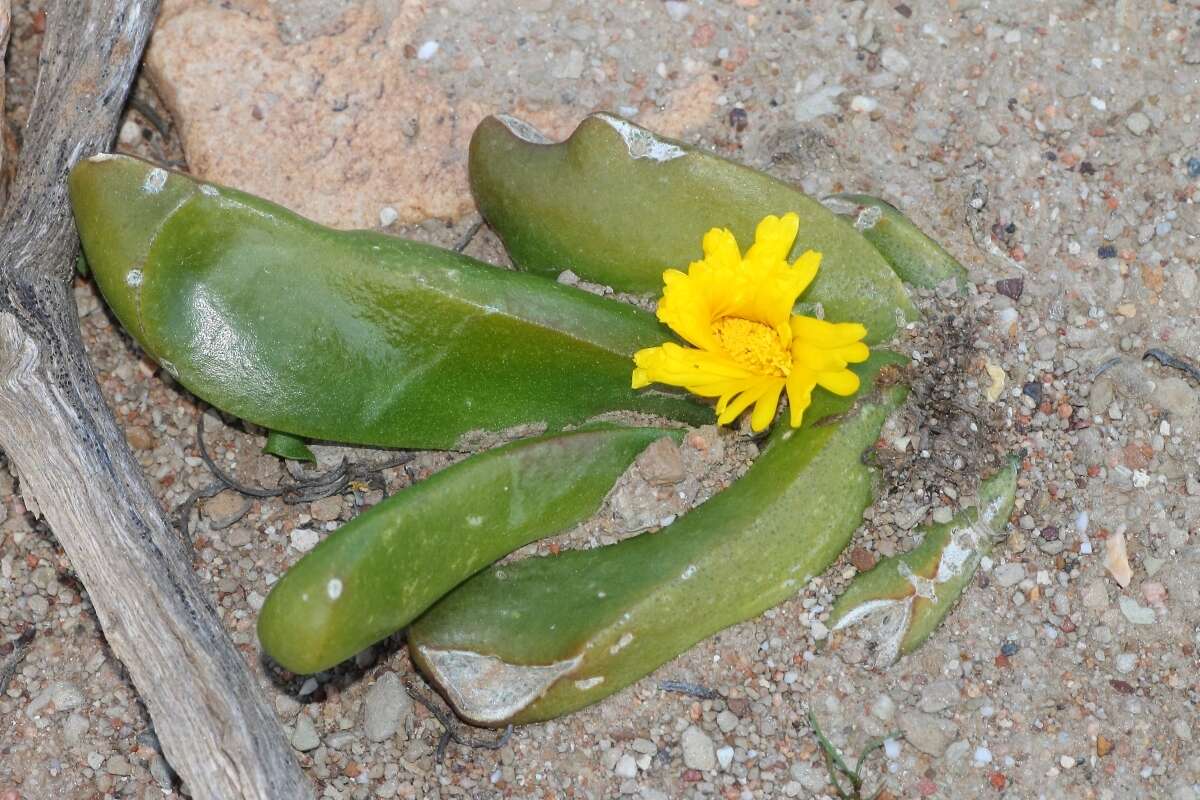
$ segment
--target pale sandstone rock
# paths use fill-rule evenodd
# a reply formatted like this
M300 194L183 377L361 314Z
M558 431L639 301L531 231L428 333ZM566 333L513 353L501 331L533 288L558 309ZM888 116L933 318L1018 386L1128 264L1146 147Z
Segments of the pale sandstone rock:
M506 111L526 119L554 139L564 138L591 108L532 109L499 107L484 87L477 96L453 95L424 62L410 56L421 46L420 23L433 6L419 0L309 0L288 4L263 0L166 0L146 60L148 73L176 121L190 169L196 176L266 197L322 223L344 228L378 226L382 208L394 209L402 224L433 218L455 219L474 211L466 173L467 146L474 127L487 114ZM663 108L648 110L636 121L675 137L711 118L719 88L712 80L701 79L675 92Z

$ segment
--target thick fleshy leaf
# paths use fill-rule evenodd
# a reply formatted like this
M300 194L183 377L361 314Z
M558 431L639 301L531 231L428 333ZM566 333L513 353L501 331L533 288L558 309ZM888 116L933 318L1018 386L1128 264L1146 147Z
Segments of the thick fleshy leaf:
M835 603L828 624L833 631L854 627L874 646L874 665L884 668L919 647L953 608L970 582L982 558L990 552L995 538L1003 531L1013 507L1019 460L1013 457L1003 470L979 485L978 506L963 510L948 523L931 525L917 530L922 537L922 543L909 552L881 560L875 567L857 576Z
M917 316L905 289L883 258L844 220L798 190L763 173L654 134L614 115L599 113L588 117L564 143L551 143L526 124L505 116L485 118L472 137L469 163L471 184L480 211L500 236L516 266L550 276L568 268L585 279L631 292L659 292L665 269L682 269L702 256L701 240L711 228L729 228L744 251L754 240L755 228L764 217L794 211L801 219L792 259L811 249L822 253L821 270L802 299L808 305L820 303L830 321L858 321L867 325L870 344L890 340L899 321Z
M777 428L763 453L743 478L666 528L612 545L492 567L453 591L410 627L408 641L413 657L464 718L482 725L532 722L558 716L597 701L636 680L716 631L757 615L791 596L835 560L854 532L872 495L872 470L863 464L862 453L876 440L885 417L902 402L907 390L891 381L876 381L882 368L903 362L898 356L878 351L867 364L857 365L865 390L857 399L818 395L799 429Z
M269 431L263 449L264 453L277 456L284 459L311 462L316 462L316 457L306 444L303 438L276 431Z
M530 275L499 269L443 249L370 232L331 231L257 197L199 182L129 157L102 156L78 163L69 178L72 205L88 262L109 306L140 344L189 390L221 409L267 428L306 438L409 448L453 448L469 434L528 425L558 429L610 411L629 409L703 423L710 411L682 397L634 391L628 386L633 352L662 342L666 330L647 312Z
M904 283L924 288L933 288L948 280L954 280L961 290L970 282L966 269L940 245L924 233L894 206L881 199L862 194L838 194L826 198L824 202L829 208L847 219L879 252Z
M291 568L269 593L258 620L258 632L265 651L289 671L309 673L329 668L400 629L462 581L520 546L575 525L594 513L614 483L642 449L660 437L680 435L663 429L601 427L525 440L470 457L393 496L344 525Z

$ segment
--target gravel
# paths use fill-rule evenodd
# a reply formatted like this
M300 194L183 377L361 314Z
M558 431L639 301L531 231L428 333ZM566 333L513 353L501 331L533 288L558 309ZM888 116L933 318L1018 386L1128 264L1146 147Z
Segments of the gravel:
M290 507L277 499L256 500L242 518L204 504L192 520L192 564L235 643L245 653L320 796L347 798L545 796L778 798L828 795L823 757L806 725L810 708L834 744L855 758L873 737L904 732L867 762L868 787L882 785L894 797L1196 798L1200 790L1196 680L1200 629L1200 390L1184 372L1141 355L1151 347L1194 358L1200 352L1194 243L1199 236L1195 94L1180 65L1200 51L1194 28L1174 4L910 3L910 18L892 5L836 0L769 6L755 3L474 3L448 14L414 7L366 47L412 47L411 68L457 102L460 126L472 102L554 121L604 106L652 125L692 117L684 137L821 195L849 190L885 196L936 237L972 273L969 294L960 300L923 292L931 330L911 330L899 348L919 355L917 377L935 391L913 390L923 413L901 417L891 440L904 449L880 451L880 493L848 551L832 568L776 609L718 634L597 706L553 723L520 727L499 751L450 746L440 768L434 757L442 726L421 706L412 709L390 737L374 742L366 727L370 697L384 674L415 674L400 638L313 678L292 676L259 659L255 610L282 573L328 531L381 499L382 493L347 489L336 501ZM0 663L16 638L36 626L37 636L0 697L0 798L180 796L163 756L138 741L151 722L127 676L109 653L83 588L56 540L21 500L21 482L0 468ZM882 673L865 668L869 655L835 633L823 642L829 607L856 571L917 544L916 526L969 505L976 481L1005 452L1024 453L1013 525L942 624L916 653ZM212 480L193 446L197 415L205 410L119 333L89 282L73 285L85 342L106 397L149 476L154 495L169 509ZM758 444L743 432L697 429L677 449L684 477L677 469L634 470L591 520L522 554L601 544L657 528L732 483L757 456ZM261 455L262 434L210 415L209 440L217 461L247 483L275 485L284 473L276 460ZM18 0L8 72L10 130L20 130L42 35L34 30L33 3ZM405 227L378 201L364 207L387 231L449 247L474 218ZM137 112L128 113L122 147L151 159L184 159L173 135L163 137ZM391 494L451 463L456 456L426 453L384 476ZM1124 590L1103 569L1106 540L1123 525L1132 573ZM311 81L319 101L356 103L359 87ZM477 258L506 263L496 237L485 228L468 251ZM318 446L324 468L377 453ZM48 701L52 685L70 684L83 700L70 710ZM704 699L658 689L666 678L713 689ZM328 194L344 191L353 177L299 176ZM211 131L222 143L261 121L231 119ZM354 133L384 137L384 147L405 149L408 127ZM993 403L984 394L996 366L1006 384ZM330 19L334 0L273 6L315 6ZM165 113L145 81L136 96ZM310 131L330 142L350 141L338 131ZM416 58L425 42L438 43L428 60Z
M363 725L366 736L371 742L382 742L391 739L403 725L412 712L412 701L397 674L389 671L379 676L366 694L363 704L364 712Z
M714 743L707 733L697 726L693 725L685 729L681 737L681 745L684 763L688 768L703 771L710 771L716 769L717 763Z

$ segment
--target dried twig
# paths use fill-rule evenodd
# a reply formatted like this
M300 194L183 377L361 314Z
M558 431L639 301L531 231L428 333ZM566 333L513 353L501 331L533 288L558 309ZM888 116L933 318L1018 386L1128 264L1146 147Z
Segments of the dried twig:
M22 479L22 492L37 502L85 590L113 653L121 660L151 716L166 757L197 800L311 798L314 793L244 657L223 628L210 595L192 570L192 555L171 526L102 395L81 341L78 312L70 289L80 245L68 201L66 176L78 160L109 150L159 4L157 0L55 0L47 5L36 92L29 111L15 179L0 221L0 444Z
M474 222L454 246L454 251L460 253L464 251L466 247L470 244L481 228L483 224L482 218Z
M148 103L137 96L132 96L127 103L129 107L144 117L159 134L161 138L165 139L168 137L171 127L170 123L162 118Z
M382 483L386 494L386 483L381 480L382 472L409 462L413 457L413 453L403 453L377 463L357 463L343 459L339 465L323 473L312 475L289 473L291 480L273 489L241 483L219 466L209 452L204 437L205 415L201 414L197 422L196 444L202 460L218 481L192 492L173 512L176 527L185 534L189 534L189 522L191 510L199 500L212 497L227 488L245 496L262 499L281 497L284 503L291 505L306 503L341 493L353 483L361 481L371 484Z
M1146 351L1143 355L1143 359L1152 358L1164 366L1182 371L1194 380L1200 382L1200 366L1190 359L1173 354L1163 349L1153 348Z
M446 750L451 741L469 748L492 750L500 750L509 740L513 732L513 725L509 724L500 737L490 740L465 737L459 731L459 725L451 714L439 706L436 701L417 688L416 684L410 680L405 680L405 687L409 696L427 709L444 728L437 745L435 756L437 764L443 764Z
M0 695L6 690L11 679L15 674L21 663L27 654L36 635L35 629L31 628L16 639L13 643L14 650L0 663Z
M719 693L712 689L696 684L675 680L665 680L659 683L659 688L663 691L682 694L702 699L715 699L720 697Z

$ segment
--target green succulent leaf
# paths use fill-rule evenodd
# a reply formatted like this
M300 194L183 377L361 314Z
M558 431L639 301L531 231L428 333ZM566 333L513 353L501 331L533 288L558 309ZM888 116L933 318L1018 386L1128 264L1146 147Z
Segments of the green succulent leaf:
M506 116L485 118L470 141L470 182L480 211L501 238L516 267L552 277L567 268L584 278L624 291L648 293L660 291L664 269L686 269L690 261L702 258L701 240L712 227L730 228L740 243L753 242L755 226L765 215L798 212L801 223L792 258L810 249L822 252L822 267L803 301L821 305L828 320L862 322L868 329L869 344L890 340L901 321L917 317L905 288L877 251L848 223L796 189L765 174L657 135L617 116L602 113L590 115L565 142L551 143L527 124Z
M879 379L881 370L904 359L881 351L856 369L864 381L859 399L823 394L815 398L800 429L778 427L752 468L736 483L662 530L596 549L575 551L493 567L454 590L409 628L409 649L421 669L442 688L458 714L475 723L493 726L544 720L581 708L617 691L716 631L754 616L788 598L833 562L852 536L872 495L872 470L863 464L862 452L874 442L887 415L901 403L907 390Z
M826 205L850 221L883 257L904 283L924 288L932 288L952 279L960 290L965 288L970 280L965 268L939 244L924 233L894 206L879 198L860 194L839 194L825 198Z
M309 673L327 669L398 630L465 579L519 547L579 523L594 513L616 480L642 449L663 436L679 437L679 432L653 428L598 427L522 441L472 456L400 492L347 523L294 565L271 590L259 616L258 633L265 651L289 671Z
M662 342L666 330L647 312L527 274L500 269L449 251L372 232L329 230L257 197L206 184L129 157L101 156L78 163L69 179L70 198L85 252L104 297L128 332L184 386L216 407L267 428L306 438L406 448L453 448L468 434L532 425L557 430L615 410L641 411L698 423L711 419L711 410L678 395L633 391L630 386L631 354Z
M306 444L303 438L277 431L269 431L263 449L264 453L285 459L310 462L316 462L316 457Z
M990 552L995 538L1004 528L1013 508L1019 460L1012 456L1004 469L980 484L978 506L963 510L947 523L930 525L917 529L922 543L905 554L883 559L871 569L857 576L835 603L828 624L834 632L858 625L864 638L875 645L875 666L885 667L919 647L950 612L973 577L982 558Z

